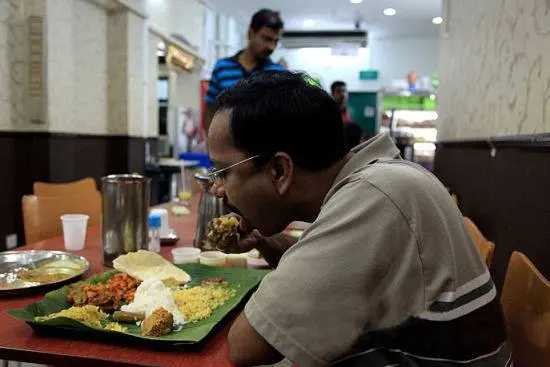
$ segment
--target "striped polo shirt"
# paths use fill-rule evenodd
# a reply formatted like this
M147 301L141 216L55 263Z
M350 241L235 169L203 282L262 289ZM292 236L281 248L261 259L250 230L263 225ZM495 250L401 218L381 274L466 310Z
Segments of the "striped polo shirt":
M214 68L207 91L205 99L207 104L213 104L220 93L242 79L254 74L264 71L281 71L285 69L282 66L273 62L269 59L257 65L250 71L246 71L244 67L239 63L238 58L242 51L231 57L218 60Z

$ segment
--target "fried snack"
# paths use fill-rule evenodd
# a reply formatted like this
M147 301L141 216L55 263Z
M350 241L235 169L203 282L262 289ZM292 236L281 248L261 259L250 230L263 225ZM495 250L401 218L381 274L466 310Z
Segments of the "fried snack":
M214 219L210 222L207 237L208 242L214 247L219 250L228 253L234 253L239 251L237 245L239 238L238 230L239 226L239 221L237 217L233 216L222 216Z
M118 322L123 323L135 323L139 321L143 321L145 318L145 313L139 313L120 311L115 311L113 314L113 319Z
M141 327L141 331L142 335L147 336L160 336L165 335L171 332L173 323L174 322L173 315L164 308L161 307L156 310L148 317L142 322Z
M142 281L149 280L163 280L171 278L175 279L179 284L183 284L189 282L191 278L185 271L177 267L157 253L143 250L122 255L113 261L114 268L123 273L129 274L131 276Z

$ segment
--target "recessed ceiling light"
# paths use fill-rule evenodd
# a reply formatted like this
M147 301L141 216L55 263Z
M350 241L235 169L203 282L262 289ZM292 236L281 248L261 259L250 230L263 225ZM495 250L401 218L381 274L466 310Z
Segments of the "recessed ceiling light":
M387 16L394 16L396 13L396 9L392 8L387 8L383 10L383 14Z
M349 1L353 4L358 4L362 3L363 0L351 0Z
M303 25L306 27L311 27L315 25L315 21L312 19L306 19L303 21Z
M432 20L432 22L433 24L437 24L438 25L443 23L443 18L438 16L439 17L434 17Z

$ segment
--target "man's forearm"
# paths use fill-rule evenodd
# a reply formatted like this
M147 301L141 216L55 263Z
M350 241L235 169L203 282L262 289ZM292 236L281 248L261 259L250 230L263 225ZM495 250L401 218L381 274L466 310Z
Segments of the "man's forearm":
M293 245L298 241L298 239L287 234L281 233L268 238L268 240L264 243L257 249L268 263L271 267L276 268L281 258L286 251Z

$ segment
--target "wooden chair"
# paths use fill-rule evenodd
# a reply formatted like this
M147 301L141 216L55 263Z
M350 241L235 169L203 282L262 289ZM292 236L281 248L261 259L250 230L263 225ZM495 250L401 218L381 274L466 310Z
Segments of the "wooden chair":
M34 195L49 197L72 196L82 195L97 191L95 180L92 178L85 178L80 180L66 183L57 183L35 182L33 186Z
M515 367L521 367L550 366L550 283L536 268L525 255L519 252L512 253L506 275L501 298L501 302L507 325L509 339L511 343Z
M470 218L464 217L464 221L467 228L474 241L475 245L479 252L482 259L486 264L489 269L491 267L495 248L495 244L484 237L484 236L479 229Z
M22 201L22 206L25 237L27 245L45 239L57 236L62 234L62 229L60 216L64 214L85 214L89 216L88 226L99 224L101 219L101 195L97 190L93 192L81 195L73 196L49 197L30 195L23 196Z

